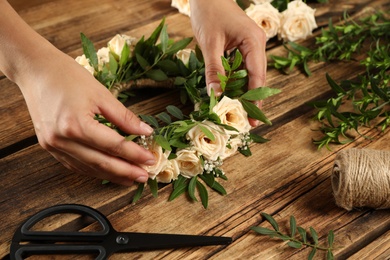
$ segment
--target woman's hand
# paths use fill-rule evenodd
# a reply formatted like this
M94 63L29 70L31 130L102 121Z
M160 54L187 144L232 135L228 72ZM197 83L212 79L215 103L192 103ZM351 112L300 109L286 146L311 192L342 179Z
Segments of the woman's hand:
M221 94L220 82L216 73L224 74L221 58L225 50L229 50L237 47L243 55L245 66L248 72L249 79L248 86L250 90L265 85L267 63L265 50L266 42L266 38L265 34L261 28L245 14L233 0L190 0L191 12L191 20L194 33L199 45L202 50L205 61L207 88L209 94L212 87L217 95ZM255 126L259 123L256 120L250 119L251 126ZM259 100L256 104L261 107Z
M126 139L111 128L99 123L94 119L95 115L101 115L123 131L130 134L148 135L152 134L152 129L126 108L102 85L85 69L70 57L61 52L33 30L22 20L6 1L0 0L0 9L3 13L0 17L0 70L20 87L27 104L39 142L46 149L57 159L68 168L81 173L125 185L131 185L133 181L144 182L148 180L148 173L137 165L142 164L150 165L154 164L155 159L151 152Z

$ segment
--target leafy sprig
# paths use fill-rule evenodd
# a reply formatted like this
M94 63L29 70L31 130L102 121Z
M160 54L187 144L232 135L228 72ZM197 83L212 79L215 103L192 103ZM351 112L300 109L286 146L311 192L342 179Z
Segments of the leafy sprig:
M308 62L312 61L317 62L321 61L344 60L349 60L353 59L355 54L359 52L363 47L364 43L370 42L374 42L383 37L385 45L390 36L390 22L383 13L379 12L363 18L356 22L345 13L344 16L344 23L337 25L333 25L332 19L329 20L328 29L323 29L321 36L316 37L315 48L309 48L294 42L288 42L284 46L288 52L287 57L272 55L273 63L269 65L285 72L289 72L295 67L299 67L303 69L307 75L311 75Z
M297 226L296 220L294 216L290 217L290 227L289 233L285 233L281 231L279 225L276 221L272 216L268 214L263 212L261 214L264 219L272 225L273 229L257 226L251 227L251 229L257 233L262 235L266 235L272 238L278 238L286 242L287 245L295 249L299 249L305 246L313 248L308 256L308 259L313 259L318 250L326 251L328 260L334 259L333 253L334 235L333 230L330 230L327 237L327 246L319 244L319 237L317 231L312 227L309 228L309 232L301 226ZM296 236L299 232L299 237Z
M310 76L309 62L340 60L352 60L358 56L368 43L371 49L360 63L367 71L353 80L343 80L339 83L335 82L330 75L326 74L326 79L333 92L332 97L326 100L320 100L308 103L318 109L314 118L322 123L319 129L323 134L322 138L313 141L319 148L324 147L329 148L329 143L343 144L353 141L356 134L362 136L360 132L361 127L375 127L383 131L390 125L390 84L390 77L388 71L390 67L390 58L389 54L390 48L388 41L390 37L390 20L382 12L377 12L356 22L345 14L344 21L341 25L333 25L330 19L328 30L323 29L321 36L316 38L315 48L310 48L291 42L284 46L288 51L288 57L272 56L275 68L280 69L286 72L290 71L295 67L302 67L306 74Z

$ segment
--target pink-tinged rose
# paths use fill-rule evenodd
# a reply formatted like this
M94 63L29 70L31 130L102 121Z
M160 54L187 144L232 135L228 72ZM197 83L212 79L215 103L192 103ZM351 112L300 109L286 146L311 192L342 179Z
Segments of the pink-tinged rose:
M295 41L301 39L305 39L312 34L312 32L317 26L315 19L315 10L310 7L305 3L300 0L294 0L288 4L288 8L282 13L281 24L279 31L279 37L286 41Z
M249 124L247 112L244 109L240 101L236 99L231 99L228 97L224 96L213 109L213 112L217 114L221 120L221 123L231 126L239 131L225 130L228 134L232 135L240 133L245 133L250 131L251 125Z
M193 49L182 49L184 50L180 50L176 53L176 57L183 62L183 64L187 67L188 67L190 56L193 51L191 50Z
M156 176L157 182L164 183L169 183L172 181L177 179L180 172L179 166L176 160L168 160L166 164L166 167Z
M177 156L174 160L177 162L181 175L187 178L191 178L195 176L203 173L203 169L201 161L197 152L198 151L187 149L181 149L183 150L179 150L176 154Z
M125 35L117 34L108 42L108 47L111 53L119 60L121 57L122 51L124 47L125 44L129 47L130 51L130 55L131 53L132 47L134 47L136 43L137 39L134 37L129 36Z
M218 157L222 156L224 152L229 136L225 131L225 129L209 121L204 121L206 122L201 123L201 126L209 130L214 136L214 140L212 140L204 133L199 125L195 125L187 134L187 138L191 140L195 150L197 151L207 159L214 161L218 159Z
M259 27L262 28L265 33L268 40L273 37L277 35L279 30L280 24L281 15L278 10L274 7L268 2L265 2L260 4L255 5L251 4L245 11L248 16L253 20L254 20Z

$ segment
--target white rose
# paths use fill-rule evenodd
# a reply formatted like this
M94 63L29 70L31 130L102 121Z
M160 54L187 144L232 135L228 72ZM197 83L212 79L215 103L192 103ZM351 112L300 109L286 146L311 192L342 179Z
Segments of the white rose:
M203 173L203 169L201 161L198 154L195 150L183 149L181 150L180 150L176 153L177 157L173 160L177 162L181 175L187 178L190 178Z
M248 120L248 116L241 103L241 102L236 99L231 99L225 95L213 109L213 112L217 114L221 120L221 123L231 126L237 129L240 133L244 133L248 132L251 128ZM230 130L224 130L229 134L238 134L238 132Z
M190 16L190 5L189 0L172 0L171 5L173 7L177 8L179 12L185 15Z
M183 64L187 67L188 67L190 56L192 52L192 49L182 49L184 50L180 50L176 53L176 57L183 62Z
M228 144L230 147L231 148L226 147L224 153L220 158L223 160L233 155L238 149L238 148L242 146L242 141L240 136L239 135L229 139Z
M289 3L287 8L283 13L282 11L281 26L279 32L279 38L290 41L295 41L300 39L304 39L311 35L313 30L318 27L315 20L315 9L313 9L306 4L300 0L296 0Z
M195 150L202 154L206 159L214 161L218 159L218 157L222 156L223 154L229 138L229 135L226 133L224 128L213 123L209 121L204 121L201 125L209 130L214 136L214 140L210 140L201 129L200 125L196 125L190 129L191 130L187 133L187 137L191 140Z
M93 67L90 64L89 58L88 60L84 54L83 55L76 57L75 61L85 68L86 69L93 75L94 75L95 71Z
M166 164L166 166L156 177L157 181L161 183L169 183L173 180L176 180L180 172L179 166L176 160L168 160Z
M107 47L103 47L97 51L97 55L98 59L99 70L101 70L105 64L109 63L109 48Z
M117 34L108 42L108 47L111 53L112 53L120 59L123 48L126 43L129 48L131 54L131 47L133 47L134 46L136 42L136 38L130 36Z
M281 13L280 15L279 11L268 2L263 2L265 3L255 5L251 4L245 11L248 16L253 20L254 20L259 27L262 28L265 33L268 40L273 37L277 35L280 25Z
M170 153L167 149L164 153L162 147L157 144L158 143L153 140L149 142L148 142L147 146L149 151L154 155L156 162L155 164L151 166L141 165L142 168L146 170L149 174L150 179L155 179L158 174L166 167L168 161L168 157Z

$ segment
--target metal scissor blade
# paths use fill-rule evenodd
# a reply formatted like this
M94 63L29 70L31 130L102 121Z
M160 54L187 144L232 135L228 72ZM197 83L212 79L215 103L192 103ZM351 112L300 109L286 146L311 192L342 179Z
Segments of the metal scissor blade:
M229 245L232 241L232 237L204 236L191 235L169 234L148 233L124 232L117 232L115 240L116 245L114 251L117 252L142 251L162 249L170 249L186 247L208 246L215 245Z

